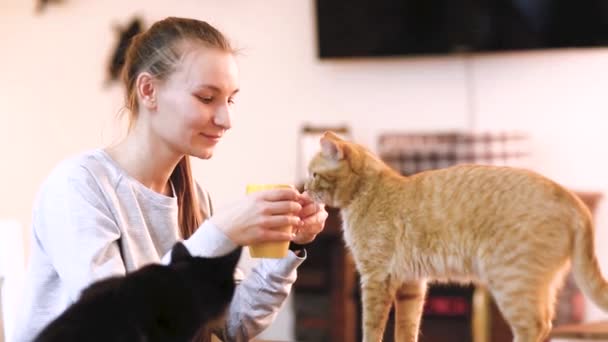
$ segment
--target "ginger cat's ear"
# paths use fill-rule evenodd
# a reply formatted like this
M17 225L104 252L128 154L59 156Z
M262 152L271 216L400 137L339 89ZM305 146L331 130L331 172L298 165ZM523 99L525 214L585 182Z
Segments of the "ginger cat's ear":
M325 131L323 135L323 138L325 138L333 140L338 142L343 141L338 135L331 131Z
M344 159L344 152L343 145L333 137L338 138L332 132L327 132L321 137L320 141L321 147L321 151L322 155L328 158L338 161Z

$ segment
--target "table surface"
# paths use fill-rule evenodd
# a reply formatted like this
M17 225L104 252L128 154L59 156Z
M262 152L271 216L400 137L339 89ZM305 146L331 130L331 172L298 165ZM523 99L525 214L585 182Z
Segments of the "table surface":
M608 321L600 321L596 322L593 322L577 324L570 324L558 326L553 329L551 333L551 338L567 338L586 339L593 340L604 339L608 339Z

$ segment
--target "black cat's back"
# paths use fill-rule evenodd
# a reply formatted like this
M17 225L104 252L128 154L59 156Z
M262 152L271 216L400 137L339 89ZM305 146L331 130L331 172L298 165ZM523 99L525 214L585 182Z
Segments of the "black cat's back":
M36 342L57 341L146 341L143 334L137 329L133 329L136 325L131 317L134 313L143 310L132 304L138 301L136 297L132 297L133 291L129 291L127 283L145 284L140 281L142 275L155 275L160 271L154 266L148 266L127 277L113 277L101 280L83 290L78 301L72 305L42 331L35 340ZM139 295L149 291L146 284L140 291ZM140 284L133 287L142 287Z
M190 342L200 329L208 328L211 322L221 321L233 296L235 287L233 274L240 257L241 247L226 256L215 258L206 258L192 257L181 243L177 243L172 250L172 262L168 265L149 265L124 276L108 278L94 283L83 291L80 298L40 333L34 342L77 341L159 341Z
M125 341L129 340L139 341L135 335L129 336L129 331L126 326L128 321L125 312L116 309L121 303L114 290L122 283L120 278L110 278L95 284L85 290L78 302L71 306L43 330L34 341L38 342L51 341L100 341L116 340ZM102 328L109 321L108 317L112 317L113 325ZM123 331L124 336L119 336L115 331Z

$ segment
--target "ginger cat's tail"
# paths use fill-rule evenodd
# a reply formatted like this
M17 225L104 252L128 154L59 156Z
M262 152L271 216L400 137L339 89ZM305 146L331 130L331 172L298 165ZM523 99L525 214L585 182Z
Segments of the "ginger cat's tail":
M574 242L572 254L572 271L577 284L587 296L603 310L608 313L608 283L603 276L595 253L594 240L594 227L590 216L586 216L580 227L576 228L574 234Z

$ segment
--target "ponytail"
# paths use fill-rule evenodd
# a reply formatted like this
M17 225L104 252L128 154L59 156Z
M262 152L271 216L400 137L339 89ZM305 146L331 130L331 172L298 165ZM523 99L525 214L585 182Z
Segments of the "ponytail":
M200 207L196 192L191 169L189 156L184 156L179 162L170 177L172 183L174 187L178 203L178 223L182 239L188 239L196 230L203 221L203 213Z

